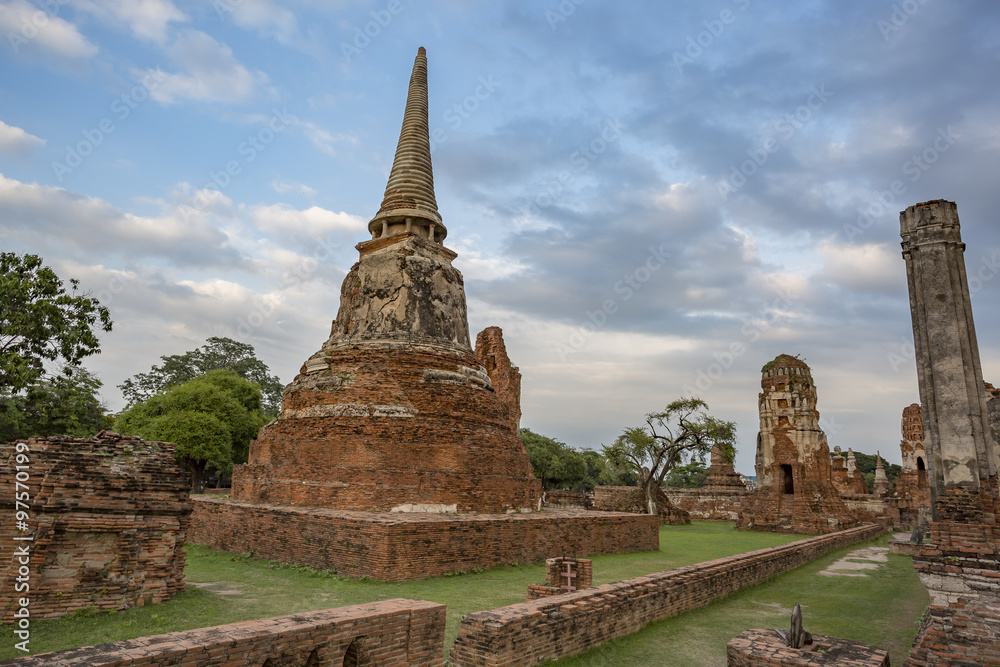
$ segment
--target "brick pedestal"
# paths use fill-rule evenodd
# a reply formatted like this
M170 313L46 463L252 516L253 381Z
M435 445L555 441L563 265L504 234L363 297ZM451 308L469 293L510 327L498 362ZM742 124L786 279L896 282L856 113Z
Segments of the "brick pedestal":
M742 633L727 644L727 667L774 667L778 666L799 667L889 667L889 659L887 651L859 642L814 634L812 643L800 649L790 648L774 630L753 629Z

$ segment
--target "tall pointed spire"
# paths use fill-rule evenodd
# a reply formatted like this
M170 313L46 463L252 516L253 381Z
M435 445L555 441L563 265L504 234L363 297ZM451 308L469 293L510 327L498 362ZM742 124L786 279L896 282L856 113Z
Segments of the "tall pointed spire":
M434 191L429 134L426 50L420 46L415 60L409 86L402 127L393 165L380 209L369 224L369 230L374 238L412 231L433 241L443 242L447 231L438 212Z

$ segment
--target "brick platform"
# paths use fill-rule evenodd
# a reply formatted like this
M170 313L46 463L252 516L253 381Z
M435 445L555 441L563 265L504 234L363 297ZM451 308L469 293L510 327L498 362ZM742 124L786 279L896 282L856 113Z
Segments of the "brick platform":
M886 531L882 525L868 525L831 534L627 580L463 616L456 642L450 654L450 661L459 667L502 667L528 665L586 652L614 638L634 633L650 623L701 607L741 589L761 583L836 549L876 538Z
M687 512L693 520L699 520L737 522L743 501L752 494L744 487L740 489L721 489L703 488L683 489L667 487L664 491L674 506Z
M889 667L889 659L887 651L865 644L848 640L813 634L813 643L801 649L789 648L774 630L753 629L743 632L727 644L727 667L772 667L777 666L800 667Z
M557 553L578 556L656 550L660 547L658 518L648 515L562 510L520 514L458 514L384 513L258 505L229 500L195 498L189 540L232 552L253 551L257 556L302 564L321 569L335 569L344 576L366 576L387 581L411 580L477 568L490 568L514 562L536 562Z
M446 611L444 605L430 602L400 599L384 601L302 614L270 618L136 639L18 659L18 667L117 667L121 665L165 667L169 666L204 667L219 665L230 667L290 666L325 667L360 665L434 667L443 665L443 647Z
M165 601L184 589L184 543L191 510L187 473L173 459L174 444L144 441L138 438L103 431L92 439L77 439L61 436L28 439L25 452L17 452L17 445L0 445L0 470L5 471L0 486L0 508L9 518L0 523L0 576L0 617L5 624L14 622L18 598L30 598L30 618L54 618L80 609L117 610ZM14 523L15 473L19 454L28 474L28 530L19 534ZM31 568L30 589L17 591L20 568ZM28 555L16 551L27 547ZM32 539L17 542L16 537Z

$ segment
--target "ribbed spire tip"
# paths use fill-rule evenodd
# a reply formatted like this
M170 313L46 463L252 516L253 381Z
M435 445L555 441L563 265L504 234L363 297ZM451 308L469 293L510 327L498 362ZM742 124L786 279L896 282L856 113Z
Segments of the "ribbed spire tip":
M426 57L426 51L425 47L422 46L418 48L418 56L422 56Z

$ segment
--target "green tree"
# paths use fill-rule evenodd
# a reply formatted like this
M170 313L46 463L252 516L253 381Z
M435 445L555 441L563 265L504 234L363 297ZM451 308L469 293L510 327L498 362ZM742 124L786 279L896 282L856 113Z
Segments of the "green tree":
M678 488L698 488L703 485L707 476L708 470L704 464L697 461L693 461L687 464L675 466L669 471L664 479L664 484L669 487Z
M706 456L717 443L726 457L732 459L735 453L735 423L717 419L707 414L707 404L698 398L681 398L666 406L665 411L647 414L644 426L626 428L611 446L603 446L603 452L609 462L632 471L638 477L648 514L659 514L659 489L669 471L689 458L703 463Z
M861 473L867 485L869 494L874 491L874 486L875 472L877 465L877 456L855 451L855 456L857 468ZM894 484L902 470L900 465L887 462L883 458L883 467L888 481Z
M108 422L105 408L98 396L102 383L97 377L82 367L71 367L56 375L44 376L19 392L0 391L0 443L35 436L68 435L74 437L89 437L110 426Z
M529 429L523 427L519 433L527 451L536 477L541 480L544 489L556 489L573 488L583 482L587 472L587 464L581 455L564 443L533 432Z
M192 488L195 493L203 492L206 469L228 475L234 463L244 463L247 459L249 443L268 419L263 410L259 385L241 377L231 370L220 369L211 371L190 381L173 386L124 411L115 421L115 429L123 433L137 435L150 440L162 440L176 443L175 459L189 468L192 475Z
M87 294L77 294L79 282L71 278L72 293L67 293L60 278L35 255L4 252L0 254L0 389L15 391L26 388L45 374L44 362L60 359L71 366L77 364L85 357L100 352L95 327L111 332L113 324L108 309Z
M273 376L265 363L256 358L253 346L223 337L210 337L204 346L180 355L161 356L162 365L154 365L149 372L136 374L119 385L128 407L145 400L171 387L190 381L212 370L227 369L258 385L262 391L264 411L275 417L280 409L283 386L277 376Z

